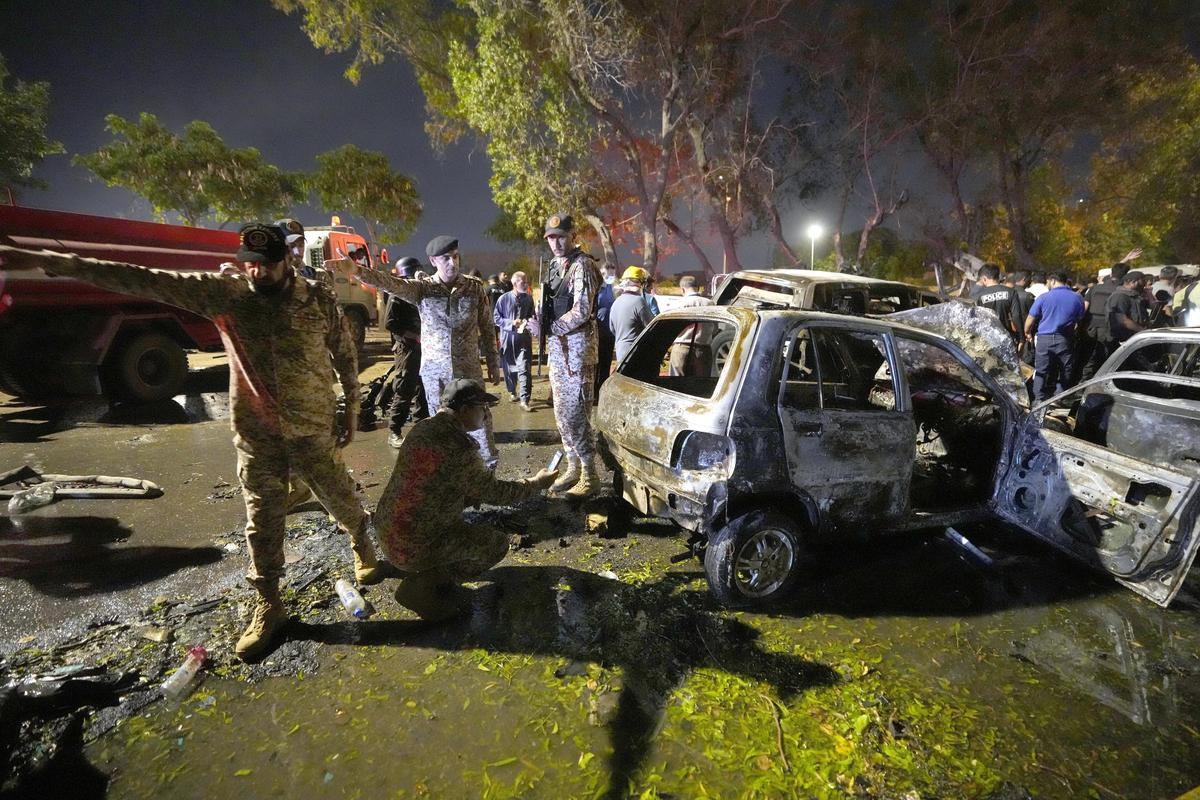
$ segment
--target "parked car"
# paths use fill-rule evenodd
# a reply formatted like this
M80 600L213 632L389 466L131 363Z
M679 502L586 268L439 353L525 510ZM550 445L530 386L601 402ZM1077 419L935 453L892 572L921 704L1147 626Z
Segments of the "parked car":
M744 270L730 274L714 290L714 304L767 308L806 309L858 316L887 314L927 306L942 302L935 293L907 284L842 273L816 270L778 269L774 270ZM729 336L721 336L712 342L716 363L723 364L730 344Z
M692 534L693 553L702 556L710 588L722 602L736 605L762 603L782 597L796 584L814 540L866 536L1000 517L1099 570L1160 605L1168 605L1184 579L1200 542L1200 330L1172 329L1137 334L1113 356L1096 378L1028 412L1021 408L1017 379L1004 381L997 368L968 355L972 334L955 333L963 348L944 336L895 321L733 304L668 312L653 320L601 392L598 411L601 451L614 473L618 494L644 514L671 519ZM671 376L662 365L679 332L693 324L731 339L727 360L695 375ZM1082 398L1078 424L1046 413ZM989 314L972 318L1000 329ZM946 315L949 304L926 310Z

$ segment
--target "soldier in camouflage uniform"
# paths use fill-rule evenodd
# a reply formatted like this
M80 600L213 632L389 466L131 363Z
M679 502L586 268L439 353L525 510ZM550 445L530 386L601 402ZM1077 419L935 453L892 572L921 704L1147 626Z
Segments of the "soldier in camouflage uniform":
M480 458L477 445L466 433L479 427L488 408L498 400L478 380L456 379L448 384L440 398L440 412L415 424L400 446L393 473L377 507L376 518L382 547L392 562L409 574L397 589L396 600L428 619L444 618L458 611L457 584L476 578L501 560L508 550L508 535L489 525L467 523L462 516L463 509L482 503L510 505L538 494L554 480L558 473L542 470L535 477L521 481L498 480Z
M242 246L237 255L244 274L233 277L205 271L175 272L56 254L0 248L0 269L30 269L39 267L112 290L174 305L212 319L220 332L230 364L230 402L238 469L247 511L246 537L251 561L247 578L259 594L249 626L235 647L238 656L249 661L269 653L272 638L287 619L278 588L284 572L283 542L289 474L298 473L351 537L356 579L365 584L382 579L368 531L368 517L355 495L355 485L343 463L339 447L349 443L357 424L352 417L338 441L333 432L336 400L332 386L335 371L347 399L349 415L355 416L360 403L355 347L333 295L318 283L296 278L286 261L284 231L274 225L250 224L242 229Z
M567 469L551 489L575 498L585 497L597 489L599 481L595 463L595 444L590 417L598 352L598 333L596 319L596 300L602 277L595 260L575 245L572 218L564 213L548 218L545 227L545 237L553 255L547 280L543 287L543 325L548 334L546 342L550 381L556 421L567 460Z
M374 286L416 306L421 316L421 375L430 415L437 413L442 392L456 378L482 379L481 354L486 362L489 383L498 382L498 363L492 313L482 280L461 274L457 238L439 235L430 241L425 250L436 273L431 280L403 279L358 265L346 259L328 263L368 285ZM481 429L470 431L470 436L478 443L481 456L489 468L495 468L498 458L490 409L485 411Z

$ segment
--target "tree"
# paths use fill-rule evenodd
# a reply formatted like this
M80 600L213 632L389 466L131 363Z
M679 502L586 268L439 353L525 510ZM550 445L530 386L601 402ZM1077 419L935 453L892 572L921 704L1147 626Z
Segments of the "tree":
M106 116L106 129L115 135L116 140L91 154L74 156L73 162L90 170L110 186L121 186L147 199L160 221L173 211L188 225L196 225L207 215L221 223L279 216L301 195L302 176L286 173L267 163L256 148L230 148L207 122L193 121L186 126L182 136L175 135L152 114L143 112L135 122L113 114Z
M307 185L315 192L324 210L329 211L347 210L365 219L370 240L377 246L384 242L403 243L411 235L421 215L422 207L414 182L402 173L393 172L386 156L381 153L362 150L351 143L318 156L316 172L307 179Z
M27 83L19 80L6 87L9 74L2 56L0 56L0 185L36 187L45 187L45 182L33 177L33 170L45 157L64 152L62 144L48 138L46 134L49 103L49 84L44 82Z

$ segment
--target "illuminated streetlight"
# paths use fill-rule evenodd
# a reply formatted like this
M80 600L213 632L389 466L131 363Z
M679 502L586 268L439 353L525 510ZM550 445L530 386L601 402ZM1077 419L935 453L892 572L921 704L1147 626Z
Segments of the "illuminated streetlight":
M823 236L824 232L823 227L818 223L813 222L807 227L806 234L810 241L810 268L814 268L815 260L815 241Z

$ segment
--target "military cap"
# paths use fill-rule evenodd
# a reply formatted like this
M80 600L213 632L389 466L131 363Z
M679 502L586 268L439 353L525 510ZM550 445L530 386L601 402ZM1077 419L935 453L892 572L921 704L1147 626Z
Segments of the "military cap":
M544 236L553 234L564 235L574 229L574 221L570 215L562 213L552 215L548 218L545 225Z
M419 259L409 256L400 259L397 263L396 268L401 275L406 278L413 278L421 265Z
M241 246L236 256L238 262L258 262L275 263L285 260L287 252L284 229L278 226L259 223L249 223L241 228L239 232L241 237Z
M285 231L286 241L289 246L299 239L303 239L305 231L302 225L296 220L292 218L283 218L273 223Z
M459 378L450 382L443 391L440 399L443 406L456 410L466 405L475 404L493 405L499 402L499 397L487 392L482 382L472 379Z
M435 236L427 245L426 250L427 257L431 257L444 255L458 249L458 242L457 238L446 235Z

